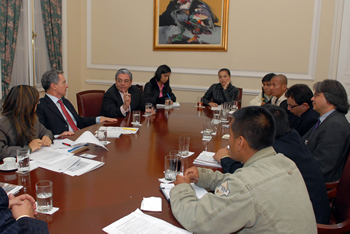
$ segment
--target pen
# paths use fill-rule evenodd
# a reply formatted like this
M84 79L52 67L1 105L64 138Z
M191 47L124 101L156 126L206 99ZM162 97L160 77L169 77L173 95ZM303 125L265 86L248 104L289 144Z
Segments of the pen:
M72 146L70 144L66 143L63 142L62 144L68 146Z
M137 130L133 128L123 128L122 129L135 131Z
M171 101L171 99L169 93L167 93L167 95Z

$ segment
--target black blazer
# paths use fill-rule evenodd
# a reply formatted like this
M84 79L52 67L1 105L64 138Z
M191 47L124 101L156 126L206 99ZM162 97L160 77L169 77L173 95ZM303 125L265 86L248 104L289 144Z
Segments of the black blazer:
M229 102L236 101L238 96L239 90L234 86L230 83L226 90L224 90L221 84L217 83L212 85L211 86L207 91L203 97L203 103L204 105L208 105L211 100L219 105L225 102Z
M100 113L101 116L112 117L112 118L119 117L124 117L120 110L120 106L124 105L123 104L123 101L118 89L116 87L114 83L106 92L103 98L103 101ZM141 92L140 91L137 87L132 85L128 90L128 93L131 94L131 111L138 110L144 110L144 103Z
M315 131L313 126L302 138L311 153L319 164L323 174L326 182L334 181L340 179L341 175L347 159L349 147L350 137L350 128L349 123L346 118L344 114L339 112L335 110L320 124Z
M277 153L281 153L293 161L297 166L302 175L308 191L313 207L316 218L317 223L324 224L329 224L330 214L330 208L324 180L323 175L319 166L304 144L301 138L297 132L293 128L290 132L276 139L273 145L273 147ZM221 161L224 173L228 172L231 173L240 168L243 167L243 164L230 158L223 158Z
M9 204L9 200L7 195L5 191L1 188L0 189L0 233L29 233L27 234L36 233L42 233L44 234L49 233L47 225L47 223L43 221L34 219L35 218L24 217L20 219L17 221L13 218L11 210L8 208Z
M40 103L37 105L37 109L36 111L40 122L55 135L60 134L65 131L69 130L68 124L59 110L53 101L46 95L40 99ZM71 103L66 99L62 97L62 101L69 111L71 112L77 123L77 127L81 129L88 126L92 125L96 123L96 117L83 117L79 116Z
M156 80L157 79L153 77L149 82L147 82L144 88L143 98L144 98L145 103L151 103L155 106L157 104L164 104L165 102L165 98L169 97L168 96L167 94L169 94L170 97L173 102L177 101L176 100L176 98L172 91L171 87L169 85L169 80L164 84L164 88L162 90L163 97L161 98L159 98L160 90Z
M296 130L302 138L314 125L315 125L319 118L319 113L314 110L313 109L312 105L307 111L303 113L300 117L295 115L292 113L289 114L288 117L290 125L290 127Z

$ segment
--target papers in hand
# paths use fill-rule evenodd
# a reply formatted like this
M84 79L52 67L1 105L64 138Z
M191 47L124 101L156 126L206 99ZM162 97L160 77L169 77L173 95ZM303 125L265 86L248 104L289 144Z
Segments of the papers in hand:
M184 233L185 234L191 233L183 229L177 227L160 219L151 216L143 213L141 210L137 209L137 210L124 217L102 229L105 232L110 234L115 233L131 234L138 233L167 233L180 234Z
M176 185L172 184L162 183L161 182L160 187L161 190L168 202L170 202L170 193L171 189ZM204 188L198 186L193 183L189 184L192 186L196 194L196 195L199 199L203 197L207 192Z
M195 164L201 165L214 167L221 168L222 168L220 163L217 162L212 156L216 154L212 152L203 151L194 161L194 165Z

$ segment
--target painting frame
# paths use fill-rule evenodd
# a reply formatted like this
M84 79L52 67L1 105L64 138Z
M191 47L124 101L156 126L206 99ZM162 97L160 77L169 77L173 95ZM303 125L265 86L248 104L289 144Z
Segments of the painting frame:
M177 44L165 43L160 42L160 35L164 36L163 35L164 30L163 26L159 26L160 24L160 15L164 12L159 12L160 4L161 1L169 2L169 0L154 0L154 11L153 44L153 51L220 51L227 52L228 32L228 26L229 4L229 0L221 0L221 17L218 19L221 25L219 27L221 31L215 35L215 40L220 41L219 43L202 43L192 44L181 43ZM178 25L173 27L179 27ZM206 0L203 0L204 3ZM217 36L220 35L220 38ZM200 38L200 36L197 37Z

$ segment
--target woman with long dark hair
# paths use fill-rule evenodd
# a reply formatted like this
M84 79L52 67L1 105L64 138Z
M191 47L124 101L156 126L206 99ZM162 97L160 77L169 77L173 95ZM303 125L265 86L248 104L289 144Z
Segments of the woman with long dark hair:
M43 146L47 146L51 145L53 138L51 131L46 129L39 121L35 111L39 100L39 92L34 88L27 85L20 85L12 88L4 101L2 115L0 119L0 159L11 156L16 156L16 150L22 148L29 148L31 152L41 148Z
M176 97L173 93L171 88L170 87L169 82L171 71L170 67L166 65L162 65L157 68L157 69L154 76L145 86L143 95L145 103L152 103L153 105L160 104L164 104L166 98L170 98L172 103L176 101Z
M239 91L236 87L231 84L231 75L230 70L226 68L221 68L218 73L219 83L214 84L208 89L203 97L203 104L207 106L216 107L221 104L225 102L229 102L236 101L238 96Z

